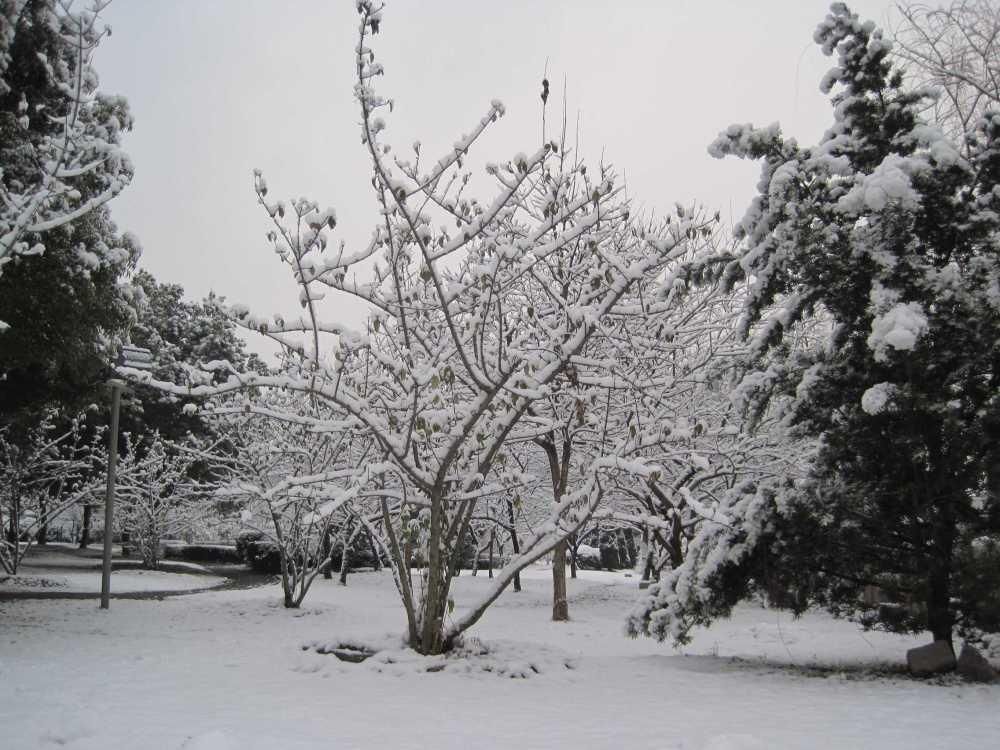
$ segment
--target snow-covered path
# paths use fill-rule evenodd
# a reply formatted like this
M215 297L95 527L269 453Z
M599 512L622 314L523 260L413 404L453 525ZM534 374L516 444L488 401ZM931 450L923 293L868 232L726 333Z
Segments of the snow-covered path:
M632 641L622 636L623 613L636 593L634 580L600 572L571 583L571 623L548 622L546 572L536 571L521 594L506 593L472 634L494 649L494 665L534 664L541 673L519 680L483 671L474 659L469 671L423 672L410 662L349 664L301 648L304 643L357 638L371 641L399 631L402 622L389 576L371 573L353 575L347 589L321 579L300 612L282 609L276 587L207 593L161 601L116 601L107 613L88 601L21 601L0 603L0 722L5 750L54 747L234 750L329 748L674 748L724 750L755 748L896 748L993 747L999 730L1000 686L922 683L900 678L869 678L850 672L817 676L783 668L780 664L899 662L912 640L857 631L852 625L814 614L798 620L750 605L739 609L733 619L704 632L682 654L648 640ZM456 590L459 604L486 581L462 576Z

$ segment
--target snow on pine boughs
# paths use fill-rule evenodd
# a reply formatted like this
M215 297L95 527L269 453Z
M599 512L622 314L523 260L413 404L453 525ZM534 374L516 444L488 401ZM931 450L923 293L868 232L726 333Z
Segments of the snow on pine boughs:
M692 546L687 561L655 588L629 621L631 630L681 640L690 626L721 615L756 582L775 575L801 594L870 623L880 614L863 608L856 593L863 582L916 593L927 604L928 617L887 624L898 629L929 629L939 638L982 617L974 597L962 597L966 571L955 567L974 537L1000 535L996 518L1000 424L1000 113L987 113L967 136L968 158L934 126L922 121L926 91L906 89L903 75L892 66L890 41L838 2L816 31L815 41L838 62L821 84L832 96L834 123L816 146L805 148L782 135L778 126L731 125L708 148L715 157L730 155L763 161L758 193L735 231L742 244L721 273L728 283L746 279L749 297L740 328L750 337L756 365L743 380L745 394L784 402L789 423L799 435L820 439L810 481L757 499L729 512L733 527L708 529Z
M0 150L0 270L17 257L37 255L45 251L45 233L80 218L112 199L132 181L132 163L121 147L122 134L133 126L126 99L101 93L92 60L95 50L110 30L101 24L100 13L107 2L79 8L54 0L26 4L15 2L0 19L0 114L4 121L4 138ZM91 253L87 260L94 266L103 259Z

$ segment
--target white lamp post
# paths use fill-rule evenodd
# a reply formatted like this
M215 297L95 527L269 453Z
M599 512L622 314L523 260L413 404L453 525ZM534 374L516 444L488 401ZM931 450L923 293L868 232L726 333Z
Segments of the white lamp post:
M115 480L118 452L119 414L121 393L125 386L125 381L113 378L109 383L111 387L111 422L109 440L108 471L105 514L101 597L100 608L108 610L110 599L110 584L114 506ZM124 344L117 360L117 366L149 371L153 366L153 356L149 350Z

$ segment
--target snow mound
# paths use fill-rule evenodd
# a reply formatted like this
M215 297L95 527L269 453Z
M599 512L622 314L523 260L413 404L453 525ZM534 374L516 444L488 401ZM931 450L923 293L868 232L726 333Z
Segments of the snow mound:
M360 667L375 672L397 675L446 672L454 674L480 675L485 674L506 678L523 679L545 674L561 673L576 668L575 660L562 650L540 645L509 641L493 641L485 643L475 638L470 638L447 654L432 656L422 655L405 646L389 645L390 639L383 639L378 646L368 642L339 640L329 643L314 642L303 645L303 649L326 655L345 650L370 654L360 663Z
M42 747L54 746L58 747L67 746L72 746L81 740L96 737L100 728L97 718L86 714L71 715L54 713L50 726L45 729L39 737L39 742Z
M7 587L16 590L20 589L49 588L62 588L67 586L67 582L65 578L54 578L41 576L19 575L0 577L0 586Z

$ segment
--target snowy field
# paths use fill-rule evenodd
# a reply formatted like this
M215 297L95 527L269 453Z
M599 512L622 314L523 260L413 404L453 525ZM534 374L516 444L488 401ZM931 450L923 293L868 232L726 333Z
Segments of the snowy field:
M6 591L39 591L78 593L99 593L101 589L101 570L92 571L68 572L57 569L50 570L31 568L31 572L12 576L0 576L0 594ZM116 593L153 592L169 592L208 588L225 583L225 578L213 576L181 574L137 569L113 571L111 577L111 590Z
M616 574L586 572L570 584L571 623L548 621L548 570L531 570L522 593L507 592L474 629L465 659L419 658L398 649L401 614L389 574L352 574L347 588L319 579L301 611L281 608L279 587L216 591L155 601L117 600L104 612L91 600L27 600L0 602L0 745L6 750L38 748L188 750L274 750L370 748L683 748L688 750L996 748L1000 731L1000 686L967 685L953 678L928 683L880 672L880 664L901 664L906 650L919 640L858 631L854 626L815 613L799 620L755 606L741 607L732 619L703 632L682 653L648 640L629 640L622 635L623 617L637 593L635 579ZM379 641L389 649L361 664L347 664L304 645ZM463 574L456 582L458 606L487 581Z
M35 591L56 594L99 593L101 588L101 560L97 555L100 551L97 547L82 553L72 545L54 543L45 548L34 547L15 576L0 574L0 593ZM225 578L208 575L204 567L193 563L171 560L165 564L172 572L141 570L139 561L116 558L115 565L125 569L112 570L111 587L112 593L171 592L210 588L225 583ZM190 568L192 575L176 572Z

